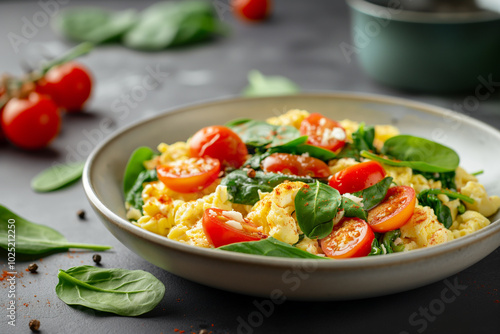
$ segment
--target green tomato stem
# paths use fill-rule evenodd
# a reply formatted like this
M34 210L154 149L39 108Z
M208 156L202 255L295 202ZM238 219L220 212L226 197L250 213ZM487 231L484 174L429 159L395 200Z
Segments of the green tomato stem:
M76 58L89 53L93 49L94 45L88 42L84 42L76 46L63 55L49 62L42 67L41 71L40 76L42 76L48 72L52 68L56 66L70 61Z

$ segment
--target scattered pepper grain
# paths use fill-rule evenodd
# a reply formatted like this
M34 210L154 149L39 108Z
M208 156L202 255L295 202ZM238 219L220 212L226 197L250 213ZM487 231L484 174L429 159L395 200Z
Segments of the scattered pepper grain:
M93 260L96 264L100 264L100 263L102 259L101 255L97 254L94 254L92 258Z
M29 323L29 327L31 331L36 332L38 332L40 327L40 321L36 319L32 319Z
M78 212L77 210L77 215L80 220L85 220L86 216L86 214L84 210L79 210Z
M32 273L37 273L38 265L35 263L31 263L30 265L29 263L28 270Z

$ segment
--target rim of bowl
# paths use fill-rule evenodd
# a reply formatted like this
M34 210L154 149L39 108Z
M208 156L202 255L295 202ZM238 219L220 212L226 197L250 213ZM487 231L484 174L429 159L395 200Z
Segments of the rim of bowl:
M118 131L102 142L92 151L87 160L83 171L82 182L87 197L92 206L111 222L119 228L133 234L146 242L150 242L160 246L202 257L208 257L215 260L286 269L298 264L311 264L314 260L316 270L324 271L337 270L354 270L396 266L403 263L417 262L456 251L488 238L496 233L500 233L500 218L480 230L455 240L442 244L427 248L398 253L389 254L382 256L325 261L314 259L298 259L271 257L196 247L172 240L134 225L111 210L100 200L95 191L92 181L92 171L95 160L99 158L101 150L112 142L127 134L130 130L156 120L166 117L171 114L184 113L204 107L230 104L247 100L272 100L277 98L314 99L322 98L356 100L363 102L375 102L408 107L425 113L452 118L460 122L471 124L495 136L500 141L500 131L480 121L465 115L443 108L428 104L395 97L373 94L334 91L327 93L309 93L283 96L248 98L240 97L211 99L207 101L170 108L160 114L135 122Z
M500 14L492 11L482 10L471 12L443 13L437 12L422 12L405 10L401 8L393 8L372 3L365 0L346 0L349 6L361 13L384 20L388 20L427 24L462 24L484 22L500 20Z

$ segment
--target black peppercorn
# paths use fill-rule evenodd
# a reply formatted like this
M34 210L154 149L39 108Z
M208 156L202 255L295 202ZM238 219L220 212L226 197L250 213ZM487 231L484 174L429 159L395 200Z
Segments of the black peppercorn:
M40 321L35 319L32 319L29 323L29 327L31 331L36 332L39 330L40 326Z
M31 263L30 265L29 263L28 270L32 273L36 273L38 268L38 265L35 263Z
M78 211L77 212L77 216L78 216L80 220L85 220L85 218L86 214L84 210L80 210Z
M101 259L102 259L101 255L98 254L94 254L92 258L93 260L96 264L100 264Z

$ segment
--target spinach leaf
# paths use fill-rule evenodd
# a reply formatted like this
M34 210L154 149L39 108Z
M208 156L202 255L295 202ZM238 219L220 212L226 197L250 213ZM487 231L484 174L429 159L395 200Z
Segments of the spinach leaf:
M68 242L64 236L55 230L47 226L37 224L30 222L14 213L5 207L0 205L0 247L6 249L13 246L9 244L15 243L15 249L17 253L31 255L39 255L54 251L64 251L70 248L90 249L98 251L110 249L110 246L105 246L88 244L84 244ZM12 235L13 228L15 228L15 236Z
M160 2L153 5L144 10L141 14L139 22L129 31L123 36L123 41L126 46L136 49L153 51L163 49L168 47L184 45L195 43L211 38L214 34L222 32L224 28L217 18L214 10L210 3L206 1L191 1L173 2L170 1L166 2Z
M361 152L362 156L376 161L395 166L402 166L425 172L448 172L453 171L459 166L459 156L455 151L445 146L426 139L409 135L398 135L386 140L382 149L382 153L397 160L394 160L381 157L366 151Z
M268 145L272 146L276 146L285 144L300 137L299 131L295 128L291 126L276 126L263 121L252 120L229 127L238 134L245 144L252 147L261 148Z
M312 239L319 239L328 236L331 232L333 228L333 220L337 214L338 209L341 205L341 197L339 192L335 189L322 183L316 182L315 184L303 186L296 195L295 200L296 218L300 228L306 236Z
M253 119L243 118L239 118L230 121L226 123L225 124L226 127L230 127L231 128L238 125L246 123L252 120Z
M98 44L111 41L116 40L136 24L138 20L138 16L135 10L127 10L114 13L98 8L86 7L82 8L74 8L65 10L59 13L54 22L54 27L65 37L74 41L87 42Z
M451 198L459 199L465 202L470 204L474 204L474 199L468 196L459 193L454 191L443 189L426 189L421 192L421 193L428 194L433 194L437 195L442 194L446 195Z
M320 257L297 248L273 238L271 237L258 241L234 243L217 248L218 250L230 251L249 254L274 257L316 259L328 259L325 257Z
M341 206L340 208L344 210L344 216L347 217L356 217L361 219L365 221L367 221L368 217L368 215L367 211L362 208L359 204L350 199L346 197L342 196L341 202Z
M404 251L404 244L395 245L394 242L396 239L400 237L401 233L399 229L395 229L397 230L389 231L383 234L375 233L375 238L372 243L372 247L371 251L367 256L382 255Z
M335 153L329 150L324 149L316 146L306 144L308 136L301 136L284 144L272 147L269 149L269 153L287 153L297 155L301 155L306 153L310 156L327 162L337 157Z
M142 197L143 185L144 183L149 182L157 181L158 179L156 168L151 170L145 170L140 172L134 184L130 190L126 195L125 201L135 208L142 212L142 207L144 204Z
M91 266L79 266L64 270L60 270L58 274L59 281L55 289L58 297L65 303L69 305L81 305L95 310L113 313L124 316L137 316L151 311L163 298L165 291L165 285L151 274L141 270L130 270L114 268L99 268Z
M352 158L359 161L361 157L360 152L364 150L376 152L376 148L374 147L373 143L375 136L375 131L374 127L370 126L365 128L365 124L361 123L356 131L352 133L352 143L347 143L339 154L338 158Z
M248 77L249 85L242 91L242 95L248 97L270 96L283 95L289 95L298 93L300 90L298 86L293 82L287 78L280 76L264 76L260 71L253 70L248 73Z
M77 162L79 163L63 164L58 164L46 169L37 175L32 179L31 184L32 189L38 192L48 192L60 189L73 183L79 179L82 175L85 163L86 162Z
M246 171L241 169L231 172L222 179L221 185L226 186L229 194L233 203L253 205L259 200L259 196L258 191L265 192L270 192L277 186L287 180L292 181L299 181L307 183L317 182L312 178L274 173L267 173L260 171L256 171L255 177L251 178L247 175Z
M127 195L134 185L140 173L145 170L144 162L151 159L154 155L154 151L147 147L139 147L133 152L127 164L123 180L123 192Z
M379 204L385 198L386 194L392 183L393 177L387 177L382 180L374 185L363 190L352 195L363 198L363 209L369 210Z
M424 176L427 180L441 181L442 188L457 190L457 187L455 183L455 171L436 173L426 172L422 172L414 169L413 173L416 174L420 174Z
M418 203L423 206L427 206L432 208L439 222L446 228L450 228L453 222L452 218L451 211L447 206L443 204L436 194L430 193L425 190L417 195Z

